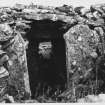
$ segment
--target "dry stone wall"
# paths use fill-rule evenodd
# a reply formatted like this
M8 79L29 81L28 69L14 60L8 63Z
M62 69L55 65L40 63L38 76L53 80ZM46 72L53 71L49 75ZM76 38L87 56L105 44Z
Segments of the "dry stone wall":
M103 5L94 5L89 8L90 9L86 9L83 7L78 7L74 8L70 6L65 5L61 7L46 7L34 5L26 6L22 5L18 6L18 5L12 8L0 8L0 25L2 28L2 24L6 24L4 29L0 28L0 44L3 48L1 49L6 52L6 53L9 57L10 61L10 65L8 65L8 71L10 75L8 81L8 87L11 86L15 87L15 89L18 95L19 95L23 98L26 93L30 94L30 90L28 72L27 65L26 50L25 45L26 45L25 41L25 37L26 33L30 30L31 26L30 24L35 20L44 20L46 19L54 21L62 21L66 24L62 27L65 30L64 37L66 44L67 74L68 82L68 86L69 88L73 86L73 84L76 86L82 82L83 83L88 80L92 79L96 80L95 76L97 75L96 71L102 71L102 74L105 75L104 72L103 68L100 67L100 62L103 67L104 67L104 63L105 43L105 4L101 4ZM6 27L9 26L8 30L13 32L9 33L5 33ZM99 77L99 79L103 79L104 81L104 78ZM2 37L3 34L6 35ZM8 46L6 47L3 46Z

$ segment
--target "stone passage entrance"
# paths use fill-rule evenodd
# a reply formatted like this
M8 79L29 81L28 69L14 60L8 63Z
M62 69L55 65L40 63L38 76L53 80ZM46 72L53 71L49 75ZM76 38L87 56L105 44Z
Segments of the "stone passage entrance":
M29 74L31 91L32 95L32 98L34 98L44 94L44 95L48 95L50 96L54 95L55 92L58 91L58 93L64 91L64 90L66 87L67 82L66 63L66 53L65 42L63 38L64 30L61 28L63 24L61 21L54 22L50 20L42 20L38 21L34 21L31 25L32 29L31 27L30 32L28 32L26 36L29 43L27 53L27 59Z

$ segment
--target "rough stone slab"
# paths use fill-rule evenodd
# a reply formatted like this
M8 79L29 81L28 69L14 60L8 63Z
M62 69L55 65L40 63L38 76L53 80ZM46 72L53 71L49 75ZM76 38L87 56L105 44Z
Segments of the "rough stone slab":
M73 81L78 82L78 81L80 78L80 77L85 74L85 72L89 70L90 69L92 69L93 65L92 56L91 58L91 53L95 52L96 44L97 41L92 30L90 29L89 28L87 25L85 25L79 24L81 25L77 25L71 28L64 36L66 43L67 49L66 47L67 55L66 53L67 65L68 73L72 74L74 76L72 76ZM81 71L82 73L82 75L81 75L80 75L78 71ZM89 64L87 63L92 62ZM71 78L70 76L69 78ZM87 65L89 66L86 66ZM72 68L73 67L75 68Z
M22 38L21 35L17 34L14 39L15 40L14 43L15 44L13 44L6 49L6 51L12 63L11 64L8 68L9 70L10 76L8 82L10 83L7 83L11 86L14 86L18 92L19 97L27 97L25 96L26 94L30 96L30 89L29 82L28 71L27 67L26 63L27 64L26 58L25 45L24 47L25 43Z

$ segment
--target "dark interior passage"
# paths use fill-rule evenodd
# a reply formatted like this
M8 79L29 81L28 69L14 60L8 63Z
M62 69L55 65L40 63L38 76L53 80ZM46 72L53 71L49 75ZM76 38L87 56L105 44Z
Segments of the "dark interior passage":
M32 93L32 98L36 97L43 94L43 92L46 94L48 94L48 91L50 91L49 93L50 95L54 94L54 92L58 89L60 89L62 92L65 88L65 86L67 82L66 69L66 59L65 42L63 38L63 33L64 33L62 29L59 28L63 25L61 24L63 23L59 22L58 23L47 20L46 21L42 20L44 21L37 21L32 24L32 28L28 34L27 33L27 38L29 42L29 44L27 52L27 58L29 74L31 91ZM40 45L42 44L43 45L44 43L46 48L46 43L47 41L49 47L43 54L43 50L40 49Z

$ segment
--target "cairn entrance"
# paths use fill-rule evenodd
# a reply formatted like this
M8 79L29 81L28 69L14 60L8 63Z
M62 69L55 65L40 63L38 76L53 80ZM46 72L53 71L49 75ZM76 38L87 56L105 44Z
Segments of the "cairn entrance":
M66 53L65 42L63 37L64 31L62 28L62 27L64 23L60 21L52 22L54 21L48 20L37 20L33 22L32 22L30 31L28 32L26 36L29 43L27 51L27 62L29 74L30 88L31 88L32 98L39 97L37 96L43 95L47 95L52 96L56 93L58 94L66 89L67 81L66 61Z

